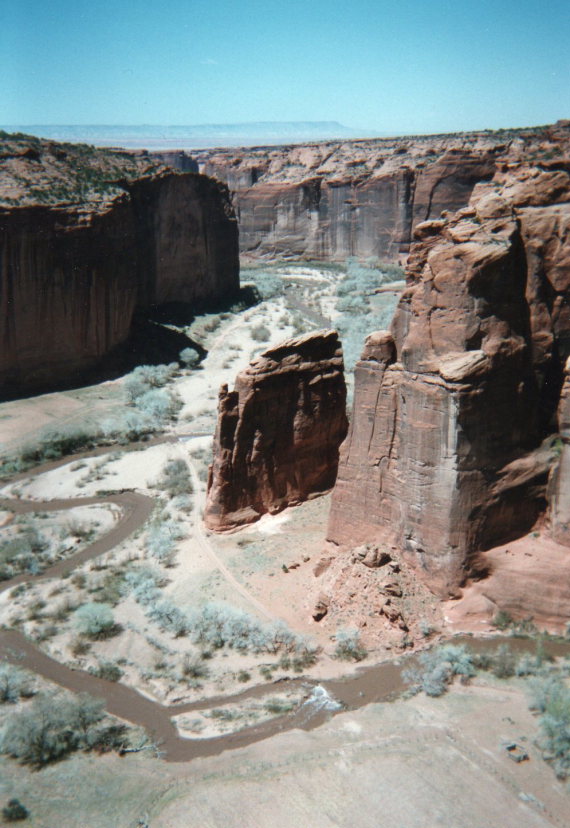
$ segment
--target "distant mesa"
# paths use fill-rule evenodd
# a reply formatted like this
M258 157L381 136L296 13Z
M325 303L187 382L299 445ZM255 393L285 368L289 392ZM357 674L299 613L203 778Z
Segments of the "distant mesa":
M182 125L178 126L162 125L13 125L1 127L7 132L20 132L62 142L79 142L101 147L121 147L131 149L188 149L214 147L272 145L358 137L364 134L369 136L374 133L354 130L335 121L297 122L260 121L256 122L227 124Z

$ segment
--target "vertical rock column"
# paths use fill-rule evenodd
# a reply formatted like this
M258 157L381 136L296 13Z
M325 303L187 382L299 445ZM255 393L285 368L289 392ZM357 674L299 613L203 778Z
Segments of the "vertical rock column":
M229 529L257 520L264 513L274 513L333 487L336 478L339 447L347 432L346 399L342 353L337 333L329 329L288 340L267 350L238 375L234 392L222 385L219 399L218 420L214 444L214 459L210 471L204 520L209 528L217 530Z

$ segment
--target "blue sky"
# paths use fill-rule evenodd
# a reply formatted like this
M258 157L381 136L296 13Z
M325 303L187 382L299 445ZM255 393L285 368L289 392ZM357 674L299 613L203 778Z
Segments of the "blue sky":
M259 121L336 120L350 127L391 133L432 132L540 124L570 116L570 7L567 0L486 0L429 2L425 0L289 0L283 3L272 0L166 0L161 4L153 0L73 0L0 0L1 24L0 124L193 124Z

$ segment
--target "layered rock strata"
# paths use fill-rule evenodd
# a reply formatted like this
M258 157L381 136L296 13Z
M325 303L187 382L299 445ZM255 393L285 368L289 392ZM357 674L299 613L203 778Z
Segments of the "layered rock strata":
M550 139L549 129L535 129L450 135L326 142L293 146L197 150L194 155L202 171L228 183L240 225L240 247L242 254L256 258L300 258L338 260L353 256L394 260L407 255L415 227L423 221L440 218L442 211L455 211L467 203L476 183L491 179L497 170L498 160L506 157L515 162L521 157L543 152Z
M368 541L389 541L401 549L432 589L443 595L454 594L468 575L478 571L480 551L527 532L545 505L546 481L557 451L544 438L556 429L555 415L561 383L561 366L569 354L570 317L570 166L567 130L561 130L555 160L536 165L531 163L503 164L491 183L477 185L469 206L445 219L419 224L408 267L408 286L399 304L390 332L370 335L356 369L354 411L350 433L342 449L328 532L330 540L345 546Z
M237 376L234 392L222 385L219 397L218 420L214 442L214 460L209 472L208 492L204 518L207 527L216 530L230 529L256 520L265 513L274 513L330 489L335 484L339 446L346 434L347 424L345 409L346 395L341 348L336 331L325 330L285 341L267 350Z
M128 337L134 313L162 303L210 301L231 296L239 289L237 224L224 185L201 175L147 168L142 161L97 151L69 160L72 150L32 139L9 144L1 157L0 250L0 387L5 394L45 387L72 380Z

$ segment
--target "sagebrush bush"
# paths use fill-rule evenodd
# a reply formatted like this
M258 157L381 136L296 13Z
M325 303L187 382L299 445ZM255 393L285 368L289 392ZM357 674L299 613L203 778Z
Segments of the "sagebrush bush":
M413 690L425 692L427 696L437 697L446 692L454 677L458 675L466 679L474 676L476 672L472 655L465 646L448 644L421 654L418 658L418 665L408 669L403 672L404 679L412 684Z
M336 634L336 644L334 653L334 657L340 660L353 661L360 661L366 658L368 654L366 649L360 641L358 630L350 628L338 630Z
M259 324L251 328L251 337L254 341L263 342L267 342L270 338L271 334L269 330L264 324Z
M28 672L18 667L7 662L0 664L0 703L17 703L22 696L30 696L33 692L33 682L32 678Z
M171 459L165 464L162 470L161 475L157 483L158 487L164 490L172 497L185 494L191 494L193 489L189 466L183 459Z
M542 713L539 720L540 732L539 745L543 753L543 758L551 764L558 778L565 779L570 775L570 691L558 674L541 678L537 678L529 680L530 698L530 707Z
M74 613L73 621L76 629L79 633L93 639L97 639L106 637L111 634L115 627L115 621L112 609L108 604L91 602L84 605L77 609Z
M191 369L195 367L199 364L200 360L200 356L198 352L192 348L187 347L180 351L179 357L180 361L185 365L187 369Z

